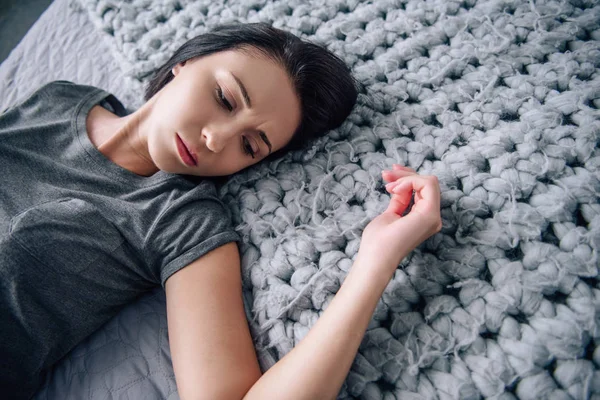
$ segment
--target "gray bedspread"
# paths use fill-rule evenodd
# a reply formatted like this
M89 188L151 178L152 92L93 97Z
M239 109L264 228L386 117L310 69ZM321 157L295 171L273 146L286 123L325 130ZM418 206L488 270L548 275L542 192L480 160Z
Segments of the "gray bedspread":
M94 84L110 90L131 107L140 105L141 87L153 69L165 61L179 44L215 25L235 21L265 21L323 44L343 58L366 89L350 119L307 152L290 154L278 162L258 166L232 177L220 193L232 209L238 231L243 237L243 276L250 325L262 369L268 369L304 337L341 285L356 254L363 227L388 204L380 182L380 171L396 162L440 177L444 228L403 261L381 299L339 398L382 399L600 399L600 288L598 278L600 238L600 3L590 0L556 1L466 0L462 1L382 0L377 1L183 0L78 0L69 7L65 0L57 0L0 69L1 101L9 103L42 81L61 78ZM76 349L56 369L37 398L121 398L177 398L169 355L163 292L158 291L134 304Z

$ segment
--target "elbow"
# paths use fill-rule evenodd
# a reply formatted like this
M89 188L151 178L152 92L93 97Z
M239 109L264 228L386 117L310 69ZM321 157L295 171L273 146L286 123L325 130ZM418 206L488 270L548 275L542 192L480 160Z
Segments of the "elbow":
M183 393L179 392L180 399L183 400L243 400L246 393L236 393L236 391L229 390L225 391L215 392L204 391L200 388L201 393Z
M235 384L227 380L227 377L223 377L222 382L213 382L210 384L198 384L191 388L179 388L179 395L181 400L244 400L247 394L256 381L256 380Z

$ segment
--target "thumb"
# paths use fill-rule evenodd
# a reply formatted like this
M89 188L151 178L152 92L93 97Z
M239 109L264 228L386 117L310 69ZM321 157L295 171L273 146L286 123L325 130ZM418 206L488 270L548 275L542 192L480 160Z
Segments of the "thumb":
M388 213L393 213L402 216L407 209L411 202L412 196L413 195L412 191L406 191L400 194L393 194L391 198L390 202L385 212Z

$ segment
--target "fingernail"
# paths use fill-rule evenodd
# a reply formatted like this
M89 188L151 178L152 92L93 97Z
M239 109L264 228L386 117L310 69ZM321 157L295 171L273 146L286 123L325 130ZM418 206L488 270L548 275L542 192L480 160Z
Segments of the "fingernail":
M393 182L386 184L386 188L388 191L392 191L394 188L394 187L398 185L398 182L394 181L396 182Z
M402 168L402 166L398 164L393 164L393 168L394 170L398 170Z

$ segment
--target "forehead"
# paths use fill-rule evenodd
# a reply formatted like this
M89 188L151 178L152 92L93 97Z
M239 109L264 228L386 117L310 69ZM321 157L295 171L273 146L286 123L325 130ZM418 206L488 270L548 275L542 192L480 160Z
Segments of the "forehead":
M257 124L256 128L265 131L274 146L274 150L282 147L288 142L300 122L300 102L290 79L285 69L280 64L256 49L243 49L239 50L231 50L215 53L198 60L214 73L216 81L228 86L229 90L240 93L235 78L239 79L245 88L251 100L251 118Z

